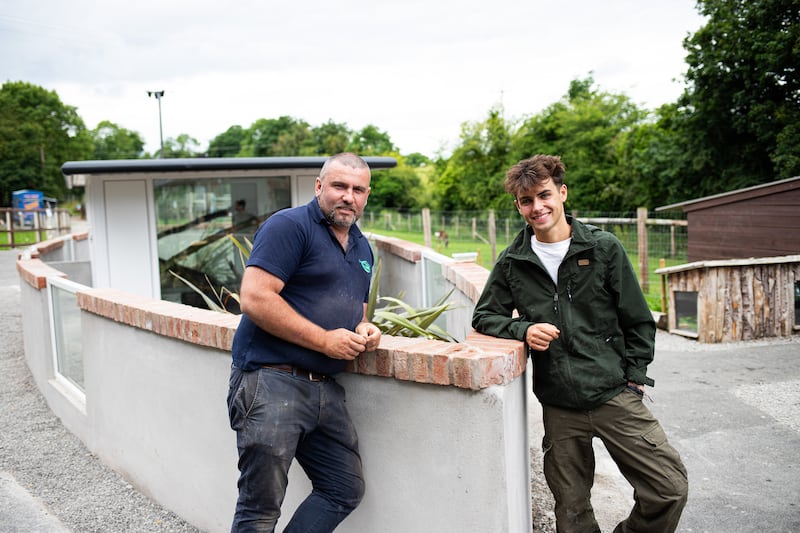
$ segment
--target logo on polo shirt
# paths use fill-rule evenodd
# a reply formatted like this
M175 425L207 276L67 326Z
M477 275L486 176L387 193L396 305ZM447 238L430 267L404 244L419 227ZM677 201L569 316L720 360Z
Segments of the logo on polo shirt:
M368 261L364 260L361 260L359 261L363 269L366 273L370 273L371 271L371 266Z

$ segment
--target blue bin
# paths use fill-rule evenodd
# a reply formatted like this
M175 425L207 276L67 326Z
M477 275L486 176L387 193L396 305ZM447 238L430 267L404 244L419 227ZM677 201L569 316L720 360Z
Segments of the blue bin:
M28 211L40 209L44 208L44 196L41 191L29 190L25 189L12 192L12 208ZM33 225L35 213L32 212L28 213L18 213L18 220L21 225Z

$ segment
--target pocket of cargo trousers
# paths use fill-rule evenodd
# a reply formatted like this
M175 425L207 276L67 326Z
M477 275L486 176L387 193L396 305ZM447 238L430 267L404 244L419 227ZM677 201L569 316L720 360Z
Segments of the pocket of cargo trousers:
M652 428L642 435L642 439L652 447L654 456L657 463L662 474L678 486L685 485L687 481L687 472L678 452L669 443L665 432L660 424L656 424Z
M667 441L667 437L663 429L660 425L655 425L646 433L642 435L643 439L650 444L655 447L661 446L663 444Z

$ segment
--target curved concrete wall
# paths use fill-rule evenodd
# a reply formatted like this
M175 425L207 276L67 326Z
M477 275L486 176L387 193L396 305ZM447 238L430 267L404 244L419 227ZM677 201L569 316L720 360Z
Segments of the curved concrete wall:
M37 247L19 261L25 354L35 379L52 410L95 453L145 493L205 531L228 531L235 501L237 476L235 436L228 425L225 403L230 362L230 345L239 317L143 297L117 290L82 287L77 290L84 373L84 393L69 386L57 375L49 333L52 322L47 296L48 280L67 276L39 258L64 246L62 241ZM527 360L521 343L490 338L469 331L461 344L385 336L378 350L364 355L337 379L346 387L352 417L359 431L368 491L363 503L336 531L350 532L531 531L530 461L528 444L527 389L522 375ZM384 262L387 284L417 288L420 249L411 243L371 236ZM442 274L457 290L462 326L488 273L473 263L445 262ZM293 465L281 525L285 522L310 488L302 472Z

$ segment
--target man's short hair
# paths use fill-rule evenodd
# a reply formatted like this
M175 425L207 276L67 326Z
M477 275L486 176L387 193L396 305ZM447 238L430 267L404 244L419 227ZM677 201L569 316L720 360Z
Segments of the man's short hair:
M326 175L331 164L335 162L342 165L357 169L362 169L364 168L369 169L369 167L365 160L356 154L351 152L343 152L332 156L327 159L320 170L319 177L321 181L324 181Z
M505 190L511 194L516 198L518 194L550 179L552 179L557 187L562 187L564 178L565 166L559 156L538 154L528 159L522 160L508 170L504 183Z

